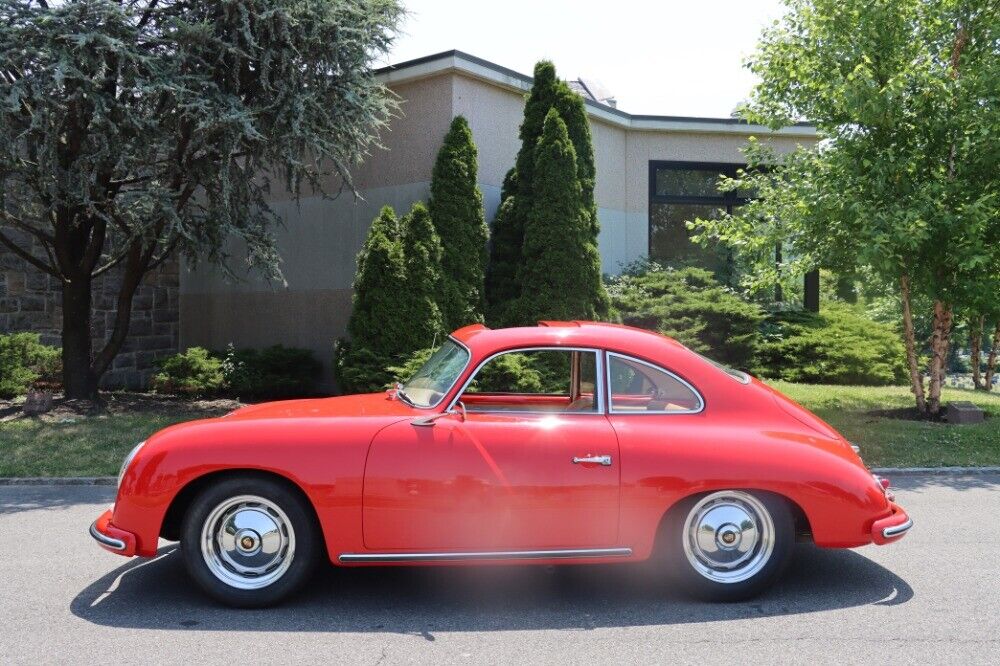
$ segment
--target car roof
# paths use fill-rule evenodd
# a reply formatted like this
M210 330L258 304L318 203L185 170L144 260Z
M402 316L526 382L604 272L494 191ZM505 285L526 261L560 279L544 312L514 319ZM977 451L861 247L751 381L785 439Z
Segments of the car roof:
M585 347L618 350L640 355L658 355L673 349L685 349L682 345L671 338L643 329L613 323L582 321L541 321L537 326L491 329L481 324L467 326L452 332L452 337L468 347L477 355L489 354L498 351L521 347L544 346Z

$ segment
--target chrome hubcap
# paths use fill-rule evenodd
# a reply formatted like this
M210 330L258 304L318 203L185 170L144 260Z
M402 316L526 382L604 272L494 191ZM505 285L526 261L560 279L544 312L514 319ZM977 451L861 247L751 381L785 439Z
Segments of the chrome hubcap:
M260 589L278 580L288 569L294 557L295 537L291 524L285 513L274 503L261 497L247 495L227 499L213 509L203 524L201 546L203 558L212 574L226 584L239 589Z
M770 515L762 503L752 495L739 491L724 491L707 495L690 510L684 525L683 544L686 557L693 568L706 579L722 583L736 583L749 579L760 571L769 560L774 546L774 527Z

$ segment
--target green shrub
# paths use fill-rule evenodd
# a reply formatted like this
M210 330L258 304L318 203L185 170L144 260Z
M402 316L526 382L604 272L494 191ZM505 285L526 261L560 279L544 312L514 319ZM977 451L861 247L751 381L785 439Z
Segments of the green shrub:
M517 353L510 353L499 356L488 363L477 376L470 389L484 392L507 391L528 393L557 392L566 390L566 379L569 375L568 359L565 354L536 355ZM385 368L384 373L391 378L382 388L386 388L396 382L405 383L422 367L434 352L434 348L419 350L396 364Z
M224 360L223 371L229 392L242 399L254 400L267 399L279 399L315 395L317 382L322 374L322 367L310 350L275 345L264 349L229 349Z
M384 373L388 376L388 380L382 384L381 388L387 388L397 383L405 383L411 379L422 367L436 350L435 348L426 348L418 350L395 364L384 368Z
M525 225L521 264L516 272L522 295L508 309L505 321L509 325L531 325L542 319L571 320L595 320L608 313L608 297L601 279L600 256L597 248L596 231L577 176L577 157L565 123L554 107L546 116L543 132L536 148L534 193L535 197L529 209Z
M366 393L379 391L392 382L394 376L386 369L391 363L391 357L378 354L364 347L355 347L350 340L342 339L336 342L334 356L334 374L339 392L345 394Z
M185 351L157 361L156 364L159 370L151 379L151 389L161 393L195 396L215 395L221 391L225 384L222 359L202 347L191 347Z
M482 196L477 183L477 149L469 126L464 116L455 116L434 164L430 188L431 196L428 207L433 225L442 243L441 282L438 302L446 330L451 330L470 324L483 321L484 295L484 276L487 257L488 230L484 218Z
M857 307L841 302L832 301L822 303L820 312L789 311L772 314L763 326L763 339L757 353L756 374L793 382L830 384L885 385L905 382L907 375L904 348L897 333L888 325L875 322L865 317Z
M10 399L25 393L34 386L56 387L59 383L61 374L61 353L58 348L40 344L40 335L33 333L14 333L0 336L0 398Z
M613 279L609 288L612 303L623 323L668 335L690 348L727 365L738 368L751 368L760 336L759 327L765 316L757 305L746 302L730 289L719 284L708 270L692 267L676 269L665 268L655 263L639 262L627 268L623 274Z
M406 280L402 240L402 231L400 223L391 207L385 206L372 224L364 245L357 257L357 270L353 284L353 305L347 328L350 337L358 347L364 347L379 355L390 356L404 350L400 348L408 333L408 324L397 316L406 298Z

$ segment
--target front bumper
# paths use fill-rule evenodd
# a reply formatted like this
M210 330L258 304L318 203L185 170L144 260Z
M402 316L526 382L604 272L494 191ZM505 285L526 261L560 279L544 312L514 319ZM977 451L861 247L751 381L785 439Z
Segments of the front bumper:
M913 527L913 521L899 505L890 501L891 515L873 522L871 529L871 536L874 544L883 545L894 542L902 538Z
M134 556L136 552L136 538L134 534L120 529L111 524L113 509L108 509L89 527L90 536L97 541L100 546L111 552L125 556Z

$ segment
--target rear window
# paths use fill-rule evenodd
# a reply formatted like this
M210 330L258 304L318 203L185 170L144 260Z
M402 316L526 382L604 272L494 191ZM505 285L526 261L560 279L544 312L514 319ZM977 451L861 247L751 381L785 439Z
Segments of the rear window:
M750 380L750 376L744 372L730 367L713 360L703 355L698 354L701 358L727 374L731 377L743 384L749 384Z

